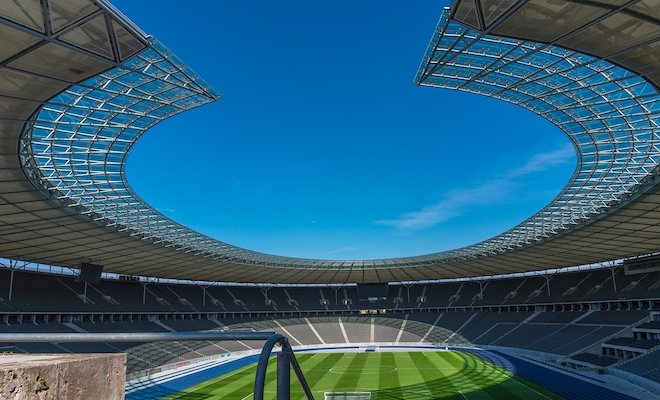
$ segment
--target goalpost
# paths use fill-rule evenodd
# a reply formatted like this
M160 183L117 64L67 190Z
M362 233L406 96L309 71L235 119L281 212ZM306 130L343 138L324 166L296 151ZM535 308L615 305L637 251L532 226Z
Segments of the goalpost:
M371 392L324 392L324 400L371 400Z

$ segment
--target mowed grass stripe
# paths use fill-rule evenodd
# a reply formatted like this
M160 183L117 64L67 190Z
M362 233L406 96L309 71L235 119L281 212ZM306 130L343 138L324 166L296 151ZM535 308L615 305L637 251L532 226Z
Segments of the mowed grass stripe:
M264 398L276 398L276 388L277 384L276 380L277 374L277 357L275 355L269 359L265 380L266 384L264 388ZM243 382L243 385L237 388L228 388L222 392L228 399L233 399L240 400L246 398L252 398L254 391L254 374L247 381ZM292 374L292 382L295 381ZM303 360L299 360L302 364Z
M372 400L473 400L524 399L537 400L560 399L560 397L523 379L518 378L470 353L440 351L436 352L354 353L332 353L302 354L297 357L316 398L323 399L323 391L372 391ZM167 397L167 399L190 400L213 400L220 399L243 400L252 398L256 363L196 386L183 392ZM276 361L274 357L269 364L265 393L268 400L276 398ZM304 396L293 373L291 379L291 398L304 400Z
M434 398L427 395L446 397L454 400L451 396L458 393L450 378L448 380L444 370L448 368L454 369L444 356L436 356L432 362L430 355L425 352L417 352L415 353L408 353L410 358L417 368L418 372L424 379L423 384L417 385L416 393L421 397L415 397L415 399L423 399ZM459 394L456 398L457 400L461 398ZM409 393L407 389L405 393Z
M382 353L363 353L365 362L360 373L356 391L366 391L370 392L378 388L379 388L378 383L380 377L383 373L387 375L392 375L392 372L386 372L381 370L382 358ZM388 371L394 371L396 367L390 367Z
M378 375L378 384L376 387L380 389L394 388L398 388L401 386L400 382L398 366L397 359L400 357L395 357L395 353L379 353L379 367L382 373ZM394 368L394 372L384 372L389 370Z
M319 353L312 355L307 354L300 358L299 356L299 362L305 373L305 378L309 385L311 390L314 392L317 385L321 384L328 379L330 374L329 371L343 355L339 354L325 353ZM291 385L291 394L292 398L304 398L304 394L296 377L292 370ZM318 396L316 392L314 396Z
M190 393L176 399L178 400L199 400L201 396L211 396L202 398L225 398L241 400L246 397L251 398L254 388L254 379L256 371L256 364L253 364L242 371L242 372L231 377L229 377L234 379L222 379L222 376L210 382L206 382L186 390ZM276 360L274 357L269 360L266 377L267 385L264 390L269 390L268 385L275 384L276 376ZM273 397L276 395L271 395L267 393L266 398ZM228 378L231 373L226 375Z
M343 375L338 373L331 372L332 369L336 367L350 364L352 358L352 354L336 353L329 353L322 363L319 364L316 369L309 371L305 370L305 375L316 397L323 398L323 392L328 391L333 391L333 388L337 387Z
M346 389L355 388L369 388L372 386L360 386L360 379L366 363L368 354L366 353L349 353L353 357L345 370L341 373L337 374L340 378L332 388L333 391L345 391ZM343 371L340 369L334 368L338 371Z
M383 400L400 399L405 398L405 392L401 390L401 374L407 377L409 382L413 382L417 372L413 364L406 353L381 353L381 364L383 368L396 368L396 372L390 372L379 375L378 390L372 392L372 400ZM420 382L422 377L417 377Z
M314 382L311 371L315 371L323 368L322 364L328 356L321 354L303 354L296 357L302 369L309 372L305 373L305 378L310 385ZM266 385L264 389L264 397L267 399L276 399L277 383L277 370L276 359L271 359L266 378ZM291 398L304 398L304 394L293 369L290 372L290 388ZM228 398L233 399L234 397L228 395ZM250 395L254 394L253 393L252 389L249 394Z

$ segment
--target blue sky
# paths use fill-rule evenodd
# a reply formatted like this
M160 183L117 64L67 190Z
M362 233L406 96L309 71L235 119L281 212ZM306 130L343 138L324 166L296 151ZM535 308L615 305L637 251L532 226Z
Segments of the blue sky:
M366 0L321 2L297 1L193 1L114 0L114 4L145 31L159 39L224 96L220 101L172 118L151 129L131 151L127 167L128 178L135 191L156 208L177 221L227 243L278 255L338 259L352 259L406 256L447 250L481 241L509 229L548 203L568 181L575 167L575 154L567 138L553 125L520 107L472 94L416 86L412 81L445 2L437 1Z

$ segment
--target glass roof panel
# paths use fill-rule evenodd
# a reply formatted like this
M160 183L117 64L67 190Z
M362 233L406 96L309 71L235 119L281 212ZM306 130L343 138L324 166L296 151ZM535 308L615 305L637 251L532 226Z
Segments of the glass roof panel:
M59 1L49 2L49 11L53 33L56 32L65 27L73 22L98 10L98 6L91 0L57 0Z
M34 107L36 105L34 101L26 100L21 100L14 98L0 96L0 118L22 119L26 118L31 114ZM0 93L4 92L3 87L3 82L0 81Z
M649 44L638 47L610 58L612 61L625 67L636 69L640 74L647 75L650 80L656 83L656 85L660 86L660 79L653 79L651 75L656 74L660 72L660 39Z
M660 15L660 3L656 0L640 0L627 8L633 11L638 12L647 16L658 19Z
M11 62L10 66L27 71L37 73L42 75L75 83L94 75L110 67L112 64L83 55L76 51L51 42L46 44ZM57 60L56 64L59 68L53 68L53 60Z
M120 55L121 60L125 60L132 56L139 51L145 48L145 45L136 37L130 32L126 29L118 22L116 20L112 20L112 25L114 29L117 41L117 44Z
M479 29L480 26L477 14L477 10L475 5L474 0L462 0L457 8L455 13L454 18L466 24Z
M104 15L101 14L93 19L63 34L59 38L62 40L98 54L110 59L114 59L110 38L108 33Z
M514 4L519 0L481 0L481 5L483 12L485 21L487 26L488 26L510 8Z
M570 2L565 0L530 0L492 31L496 34L545 42L551 42L609 11L609 9ZM538 28L543 25L543 29Z
M0 76L3 76L0 80L0 95L4 95L22 98L40 100L47 100L54 92L63 90L67 85L66 83L32 75L28 73L6 68L0 68Z
M5 25L0 24L0 36L2 39L2 46L0 46L0 62L11 57L37 43L40 39L35 36L29 34L10 27Z
M589 27L584 30L561 41L558 44L602 57L606 57L629 48L636 45L657 37L660 35L660 29L659 25L626 13L617 13Z
M45 32L43 18L43 13L40 0L3 0L3 4L0 10L0 16L43 33Z
M476 82L466 84L452 79L461 75L456 64L463 53L486 58L487 52L474 50L486 43L498 42L496 37L486 35L477 41L467 41L456 35L450 35L445 32L460 32L466 37L476 38L479 33L450 20L445 31L439 33L427 50L427 55L435 51L434 60L442 60L437 64L428 63L420 68L417 79L422 86L456 88L496 97L526 107L553 122L577 144L581 162L574 178L554 201L524 223L492 239L460 250L464 254L490 254L528 244L541 238L550 237L560 232L616 203L629 194L657 165L653 160L660 159L660 146L646 144L640 149L639 138L632 134L656 129L660 111L658 91L644 79L607 61L554 46L540 46L533 42L511 42L506 44L512 48L504 59L485 68ZM518 78L512 83L507 83L502 74ZM452 41L463 41L463 47L454 47ZM645 137L657 140L656 136L646 133ZM638 105L643 103L651 105L642 108ZM449 18L446 12L442 19Z

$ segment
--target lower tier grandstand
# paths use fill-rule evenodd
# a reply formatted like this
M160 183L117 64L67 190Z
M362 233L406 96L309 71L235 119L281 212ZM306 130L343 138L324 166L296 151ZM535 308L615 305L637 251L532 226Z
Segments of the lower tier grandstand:
M660 323L660 312L633 310L621 311L549 312L453 312L422 314L390 313L385 315L367 316L355 315L264 318L208 319L169 319L131 320L130 316L122 320L92 321L85 322L76 318L68 322L33 323L29 322L0 325L1 333L34 332L46 333L63 332L156 332L205 330L228 331L275 331L289 337L294 346L322 345L384 343L445 344L454 346L511 347L544 353L546 358L578 366L611 366L632 372L660 383L660 374L657 366L660 347L660 333L656 325ZM136 373L163 365L226 353L259 349L262 344L243 341L226 342L174 342L152 343L138 345L133 343L35 344L3 345L1 351L21 353L85 353L128 352L128 373Z
M82 284L70 276L54 275L18 270L0 270L0 285L7 283L12 273L11 299L6 285L0 288L0 333L96 333L215 331L250 331L277 332L288 337L291 344L299 348L356 345L432 345L495 349L517 349L555 366L577 370L599 370L629 373L660 385L660 319L659 272L627 275L622 268L560 274L549 277L530 276L481 282L458 282L390 286L387 297L376 301L360 300L355 286L291 287L223 286L204 287L190 285L135 281L103 280L97 284ZM173 366L184 365L208 358L261 349L262 342L236 341L172 342L149 343L76 343L0 344L0 351L18 353L93 353L126 352L128 377L140 377Z

